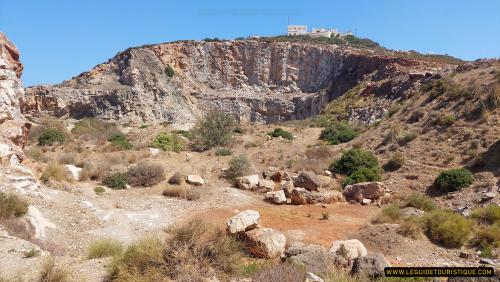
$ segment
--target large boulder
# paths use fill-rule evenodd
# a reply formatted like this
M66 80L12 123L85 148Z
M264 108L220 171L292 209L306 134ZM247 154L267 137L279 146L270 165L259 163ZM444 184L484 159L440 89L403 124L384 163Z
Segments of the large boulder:
M286 204L286 201L287 199L283 190L278 190L280 191L276 191L268 192L266 194L266 198L267 200L276 204Z
M386 190L384 185L380 182L362 182L364 183L359 183L346 186L343 191L344 197L345 195L346 200L351 201L351 200L360 202L363 199L370 199L374 200L378 199L383 196Z
M270 228L257 228L244 233L245 243L247 248L250 253L259 258L274 258L283 256L285 250L286 242L286 238L284 234L274 229Z
M272 180L260 179L258 185L260 189L266 191L266 192L273 191L275 188L276 183L273 181Z
M323 203L328 204L338 202L342 202L344 201L344 197L342 193L337 191L329 190L325 190L327 191L322 191L314 192L312 193L314 200L314 202L319 203Z
M235 182L236 187L246 190L253 190L257 188L258 188L259 182L259 176L257 175L248 175L250 176L245 176L237 178Z
M248 231L253 229L258 226L260 220L260 216L259 212L252 210L246 210L239 213L232 217L227 221L227 225L229 233L233 234Z
M340 256L344 257L349 260L352 261L359 257L363 257L367 255L367 251L363 244L357 239L353 239L351 240L338 240L333 242L330 251L335 257Z
M334 256L328 251L328 249L320 245L296 243L288 248L285 252L285 254L288 260L289 261L304 267L305 271L312 272L322 275L330 273L334 270L335 266Z
M384 276L384 268L390 266L383 254L379 253L374 253L376 254L371 254L366 256L362 256L355 259L353 265L352 270L352 274L373 279L377 279Z
M317 175L312 172L309 172L301 171L298 176L293 179L294 186L297 187L301 187L306 189L310 191L317 191L321 185L321 182Z
M311 192L307 190L304 188L293 188L291 194L290 193L291 203L294 205L300 205L313 204L314 202L314 197Z
M197 175L187 175L186 180L187 183L198 186L204 185L205 183L204 179L201 176Z

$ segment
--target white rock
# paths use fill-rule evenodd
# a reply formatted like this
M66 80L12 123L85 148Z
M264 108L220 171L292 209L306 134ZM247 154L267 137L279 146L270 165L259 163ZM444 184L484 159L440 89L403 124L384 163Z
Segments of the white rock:
M325 170L324 173L325 176L332 176L332 174L330 170Z
M371 203L373 201L370 199L363 198L361 204L363 205L367 205Z
M67 172L71 175L74 180L80 180L80 176L82 169L82 168L77 167L73 165L67 164L69 165L65 165L65 168Z
M257 175L248 175L250 176L245 176L237 178L236 181L236 186L241 189L250 190L255 188L258 187L259 183L259 176Z
M261 258L272 258L279 257L283 256L285 250L286 244L286 236L280 232L274 229L270 228L258 228L247 232L244 234L245 238L245 242L249 251L255 256Z
M264 189L266 191L273 191L275 186L275 182L271 180L261 179L259 181L259 188Z
M306 275L306 277L305 282L324 282L324 280L320 277L314 274L315 273L308 272Z
M149 148L149 151L152 156L158 155L160 153L160 149L156 148Z
M260 219L260 215L259 212L252 210L246 210L241 212L230 218L227 222L228 231L232 234L247 231L253 229L257 227Z
M276 191L268 192L266 194L266 198L270 200L272 202L276 204L286 204L287 199L283 190L278 190L280 191Z
M199 186L202 185L206 184L205 183L204 179L200 176L196 175L187 175L186 180L187 183Z
M367 251L363 244L358 240L357 239L353 239L351 240L338 240L333 242L330 251L332 254L337 255L336 253L339 248L343 245L345 248L347 252L347 258L351 260L353 260L359 257L362 257L367 255Z
M46 228L56 228L56 226L45 218L36 207L30 205L28 209L27 218L28 220L34 228L35 232L35 238L42 238L46 237L46 233L45 232Z

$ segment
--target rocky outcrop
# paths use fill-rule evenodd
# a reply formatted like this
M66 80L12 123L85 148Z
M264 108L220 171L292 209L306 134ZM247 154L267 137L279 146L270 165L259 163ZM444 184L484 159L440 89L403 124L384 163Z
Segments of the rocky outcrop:
M274 229L270 228L259 228L246 232L244 235L246 247L250 253L259 258L272 258L281 257L284 253L286 245L286 239L285 235L278 231Z
M362 93L371 93L391 99L401 96L422 77L409 75L416 70L424 73L435 68L431 63L408 59L370 54L356 49L348 49L334 45L319 45L295 42L267 42L255 40L215 42L184 41L130 48L120 53L105 63L60 84L52 86L40 86L29 88L27 97L22 99L22 111L29 114L48 112L57 116L67 116L75 118L90 116L113 120L156 123L165 122L182 125L189 125L206 112L217 109L231 113L240 121L271 122L306 118L319 113L328 102L341 95L368 76L375 81L392 81L388 83L381 83L379 88L372 87ZM361 110L352 114L371 123L374 116ZM169 70L174 69L174 76Z

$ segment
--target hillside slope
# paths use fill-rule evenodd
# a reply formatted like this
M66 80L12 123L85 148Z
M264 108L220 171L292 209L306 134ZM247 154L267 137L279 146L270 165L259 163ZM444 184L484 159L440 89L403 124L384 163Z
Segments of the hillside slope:
M407 58L398 55L394 52L381 54L373 51L330 44L317 44L303 41L289 42L254 40L237 40L221 42L186 41L144 46L125 50L105 63L60 84L52 86L40 86L29 88L22 109L27 114L45 111L55 115L77 118L92 116L104 119L138 123L157 123L164 122L188 126L198 118L213 109L221 109L232 114L241 122L272 122L307 118L319 113L326 104L368 78L375 83L382 84L389 81L393 84L385 83L383 97L393 100L403 95L423 78L454 66L441 61ZM369 122L381 118L380 112L363 118L363 122Z

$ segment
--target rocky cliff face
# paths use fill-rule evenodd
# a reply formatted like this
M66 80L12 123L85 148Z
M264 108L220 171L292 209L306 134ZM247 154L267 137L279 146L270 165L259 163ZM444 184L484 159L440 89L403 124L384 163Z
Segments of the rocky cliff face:
M402 95L424 76L410 74L416 72L424 74L436 70L436 65L428 62L386 56L374 55L359 50L344 48L334 45L316 45L307 43L269 42L247 40L226 42L200 42L188 41L131 48L120 53L107 62L58 85L33 87L27 90L27 97L21 102L24 113L34 113L46 111L57 116L67 116L77 118L93 116L105 119L136 122L166 122L182 125L189 125L206 112L215 109L221 109L232 114L240 121L270 122L306 118L319 113L326 103L341 95L361 81L367 80L378 82L397 81L397 85L386 84L381 96L391 98ZM170 78L168 68L173 68L175 74Z

